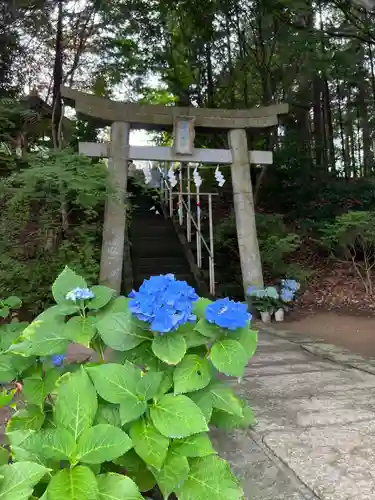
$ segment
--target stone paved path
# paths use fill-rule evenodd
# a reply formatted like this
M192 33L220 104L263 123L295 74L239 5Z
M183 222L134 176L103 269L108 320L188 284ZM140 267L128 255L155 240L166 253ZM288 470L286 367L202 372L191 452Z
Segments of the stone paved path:
M248 399L255 411L258 421L257 427L248 431L237 431L229 435L216 431L212 434L220 453L230 461L234 470L244 481L246 500L375 500L375 361L368 361L341 349L287 332L260 333L259 349L247 369L243 382L231 381L236 390Z

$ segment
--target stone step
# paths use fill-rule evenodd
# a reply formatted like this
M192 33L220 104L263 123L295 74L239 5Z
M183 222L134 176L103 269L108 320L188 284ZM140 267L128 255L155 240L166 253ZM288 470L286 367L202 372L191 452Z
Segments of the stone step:
M177 280L186 281L188 284L194 288L196 288L196 284L194 279L192 275L189 273L185 273L187 274L175 274L175 276ZM137 290L143 282L145 279L149 279L151 275L149 274L140 274L135 277L134 278L134 288ZM161 272L153 274L154 275L158 275L163 273L159 273Z
M136 276L140 274L144 275L146 274L150 275L159 274L166 274L170 273L175 274L186 274L190 272L190 270L186 262L183 260L177 263L176 262L172 264L168 261L164 261L161 263L157 263L153 264L147 261L145 262L141 260L133 262L133 272Z
M195 281L185 256L184 250L177 235L173 224L171 220L165 218L159 205L149 198L145 197L137 197L133 202L135 207L130 228L130 236L134 282L135 288L139 287L143 281L153 275L157 275L170 273L175 274L176 278L186 281L193 286L195 286ZM150 211L151 206L155 206L161 214L156 216L155 211Z
M177 238L177 236L173 227L166 225L154 224L149 221L140 222L136 221L137 226L136 224L130 229L130 233L134 239L143 236L156 236L160 235L164 237Z

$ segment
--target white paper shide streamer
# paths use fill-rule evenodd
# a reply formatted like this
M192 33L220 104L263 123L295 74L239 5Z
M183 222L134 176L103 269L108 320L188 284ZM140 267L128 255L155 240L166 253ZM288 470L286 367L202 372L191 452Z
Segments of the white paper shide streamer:
M170 168L167 175L169 183L170 184L172 188L176 186L178 182L175 171L174 170L171 166Z
M156 215L160 215L160 212L157 210L155 206L152 206L150 209L150 211L154 212Z
M202 183L202 179L199 173L198 168L199 167L196 167L193 172L193 180L195 185L197 189L199 189Z
M142 168L144 175L144 180L145 184L149 184L150 183L152 179L152 175L150 165L148 164L144 165L143 164Z
M226 183L224 182L226 182L224 177L221 171L220 171L218 166L217 165L215 172L215 178L220 188L221 187Z

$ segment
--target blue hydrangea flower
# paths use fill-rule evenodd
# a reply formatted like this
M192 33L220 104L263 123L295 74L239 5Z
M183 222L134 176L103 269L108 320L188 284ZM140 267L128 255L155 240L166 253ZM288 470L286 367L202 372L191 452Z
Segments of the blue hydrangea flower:
M91 299L95 297L95 295L92 291L87 288L81 288L77 287L69 292L66 296L66 299L75 302L78 300L86 300Z
M196 321L196 316L192 314L193 304L199 298L194 289L184 281L178 281L172 273L167 275L153 276L143 282L138 292L132 291L129 297L133 299L129 302L129 308L132 314L140 320L151 324L151 330L163 334L171 331L175 331L179 326L188 322L192 322Z
M53 355L51 359L52 363L55 367L61 367L65 359L65 355Z
M250 286L247 290L247 294L251 296L256 294L258 290L256 286L254 285Z
M293 301L295 294L295 292L287 288L283 288L282 290L281 288L280 297L281 301L282 301L286 303Z
M281 280L282 289L286 289L290 290L295 293L299 290L300 286L300 285L296 280L290 279L285 279Z
M228 298L223 299L219 299L206 307L205 317L208 322L213 323L222 328L233 330L240 328L246 327L252 315L247 310L247 305L245 304L233 301Z

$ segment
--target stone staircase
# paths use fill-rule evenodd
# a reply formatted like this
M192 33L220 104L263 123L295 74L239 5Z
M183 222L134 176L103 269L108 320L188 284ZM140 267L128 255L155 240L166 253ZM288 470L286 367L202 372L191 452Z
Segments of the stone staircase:
M180 280L185 280L192 286L196 288L197 285L185 255L184 248L179 239L171 219L165 217L159 203L154 201L151 196L133 187L131 190L133 195L132 202L133 207L129 232L131 247L131 254L134 288L138 289L145 279L153 275L172 273Z

